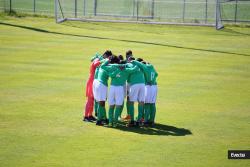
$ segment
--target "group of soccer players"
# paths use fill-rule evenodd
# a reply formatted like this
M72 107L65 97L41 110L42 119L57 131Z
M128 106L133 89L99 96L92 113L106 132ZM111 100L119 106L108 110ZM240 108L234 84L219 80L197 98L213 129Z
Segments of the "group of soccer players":
M158 75L153 65L148 62L146 62L141 58L135 59L131 50L127 51L125 61L122 55L116 56L109 49L101 55L97 53L91 60L90 73L86 88L86 97L87 97L83 121L94 122L96 121L96 125L102 126L102 125L106 124L110 127L116 127L118 122L122 120L128 121L127 127L140 126L149 126L154 125L156 109L157 85L156 79ZM124 99L126 99L127 115L125 118L121 118L122 111L124 107ZM134 114L134 103L138 101L138 115L136 120ZM106 112L105 105L107 98L109 103L108 118ZM108 79L111 78L110 87L108 92ZM93 110L95 110L95 115L97 119L93 116Z

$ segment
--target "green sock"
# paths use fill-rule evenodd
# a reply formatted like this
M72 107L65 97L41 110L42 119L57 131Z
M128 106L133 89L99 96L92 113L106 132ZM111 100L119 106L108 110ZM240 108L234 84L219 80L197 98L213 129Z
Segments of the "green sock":
M156 106L155 103L151 103L150 106L150 112L151 110L150 115L150 121L153 122L155 121L156 110Z
M106 109L107 108L103 107L103 112L102 119L105 119L103 120L107 119Z
M130 115L129 107L130 109L129 105L129 102L127 100L126 105L127 111L127 115Z
M95 99L94 102L94 106L95 116L99 115L97 113L98 107L98 103Z
M144 105L144 109L145 113L144 118L145 122L149 121L150 109L150 105L151 104L147 103Z
M100 105L98 105L97 116L97 120L100 121L103 117L104 107Z
M141 120L143 116L144 104L138 104L138 116L137 121L140 121Z
M129 114L131 117L131 121L134 121L134 104L133 103L128 105L129 110Z
M116 106L115 111L115 116L114 121L117 122L118 122L118 118L121 113L122 109L122 107L120 106Z
M109 123L113 123L114 113L114 107L109 107L109 115L108 113L109 119Z

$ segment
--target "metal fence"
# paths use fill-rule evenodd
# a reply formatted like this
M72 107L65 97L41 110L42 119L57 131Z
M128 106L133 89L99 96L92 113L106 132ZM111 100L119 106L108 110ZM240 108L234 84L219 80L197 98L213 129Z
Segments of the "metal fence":
M59 21L65 19L71 19L75 20L84 18L105 19L113 20L142 21L161 22L184 23L209 24L215 23L215 11L216 1L214 0L153 0L70 0L55 0L57 5L56 7L57 11L57 17Z
M0 0L0 11L10 12L13 11L20 13L36 14L43 15L54 16L54 0Z
M0 11L8 12L13 11L21 13L39 14L46 15L55 16L57 21L70 20L92 19L94 20L103 19L101 20L126 21L158 22L167 23L179 23L188 24L211 25L215 25L218 21L236 23L246 22L250 23L250 0L0 0Z

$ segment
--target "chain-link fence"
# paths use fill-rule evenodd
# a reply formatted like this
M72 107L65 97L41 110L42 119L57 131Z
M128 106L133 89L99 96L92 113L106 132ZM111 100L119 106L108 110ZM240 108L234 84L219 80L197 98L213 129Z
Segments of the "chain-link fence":
M57 18L58 21L61 21L65 19L70 19L74 20L86 18L110 20L117 20L135 21L152 22L179 23L194 24L207 25L215 23L215 11L216 1L214 0L153 0L56 0Z
M0 11L10 12L10 11L14 12L13 11L21 13L36 14L43 15L54 16L54 0L0 0Z
M250 22L250 1L248 0L220 0L220 7L221 17L222 21L235 22Z
M244 22L250 22L250 0L0 0L0 11L10 12L11 11L22 13L38 14L55 16L57 21L69 19L68 20L92 19L96 20L100 19L117 21L121 20L126 21L158 22L165 23L181 23L188 24L211 25L215 25L218 21L235 23Z

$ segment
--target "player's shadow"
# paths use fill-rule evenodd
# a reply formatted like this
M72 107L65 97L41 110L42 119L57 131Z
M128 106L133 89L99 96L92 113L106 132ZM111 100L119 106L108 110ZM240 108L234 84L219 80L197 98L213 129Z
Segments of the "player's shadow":
M166 125L158 123L157 122L154 126L148 127L126 127L126 125L124 122L120 122L117 127L113 128L115 129L123 131L131 132L146 135L151 135L168 136L179 136L192 135L192 132L188 129L175 127L175 126Z

